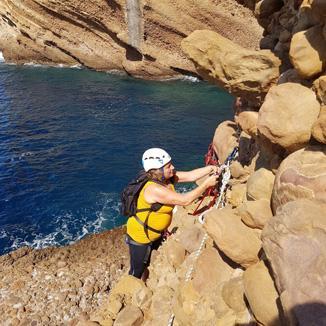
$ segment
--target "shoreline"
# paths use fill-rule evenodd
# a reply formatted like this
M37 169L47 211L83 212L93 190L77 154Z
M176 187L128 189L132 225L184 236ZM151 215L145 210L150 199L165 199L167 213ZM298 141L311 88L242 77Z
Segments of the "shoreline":
M107 299L109 291L120 277L126 272L128 263L128 249L124 242L125 226L98 233L100 234L89 235L73 244L60 247L52 247L41 249L33 249L26 246L4 255L0 256L0 263L2 267L0 274L0 323L5 324L9 319L14 326L24 321L29 322L37 321L43 325L50 324L56 324L81 318L92 311Z

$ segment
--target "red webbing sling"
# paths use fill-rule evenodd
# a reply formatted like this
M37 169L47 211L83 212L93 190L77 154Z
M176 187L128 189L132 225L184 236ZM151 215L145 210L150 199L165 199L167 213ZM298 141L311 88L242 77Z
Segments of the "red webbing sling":
M187 213L190 215L197 215L202 213L206 210L212 207L215 203L216 199L218 195L218 191L216 187L214 186L206 189L200 201L197 206L193 212L194 213ZM217 156L214 150L213 143L211 143L208 148L204 161L206 166L209 165L219 165L219 161ZM206 206L200 207L206 197L213 197L210 202Z

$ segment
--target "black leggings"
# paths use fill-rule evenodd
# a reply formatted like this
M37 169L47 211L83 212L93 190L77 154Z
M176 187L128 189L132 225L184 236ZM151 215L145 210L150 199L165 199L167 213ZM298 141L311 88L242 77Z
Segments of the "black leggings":
M126 241L129 246L130 260L130 266L129 275L132 275L138 278L141 278L144 271L149 265L152 249L157 250L158 248L161 244L162 240L161 238L149 244L144 245L142 244L137 244L133 241L128 241L128 237Z

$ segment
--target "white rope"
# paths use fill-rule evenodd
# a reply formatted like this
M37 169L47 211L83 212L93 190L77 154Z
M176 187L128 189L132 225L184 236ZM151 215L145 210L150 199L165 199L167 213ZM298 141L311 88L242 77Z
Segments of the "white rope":
M194 259L187 272L185 278L185 282L189 282L191 278L192 274L194 270L195 263L200 255L204 247L206 241L208 237L208 235L209 234L205 233L199 247L196 252L194 256ZM175 315L173 314L171 314L171 315L168 322L168 326L172 326L173 324L174 319Z
M228 162L227 164L223 164L221 167L221 170L223 174L222 183L219 192L219 196L217 200L216 204L209 209L202 213L198 218L199 223L204 224L205 215L214 208L219 208L220 205L220 203L223 208L224 206L224 202L223 204L222 200L224 196L225 189L228 184L229 180L230 180L231 176L230 168L229 167L230 163Z
M224 206L225 202L222 202L222 198L224 197L224 192L227 185L228 184L231 177L230 166L230 161L226 162L228 163L222 165L221 167L221 171L225 171L223 173L222 184L220 188L219 196L216 204L217 205L213 206L218 209L220 205L220 203L223 208ZM191 265L188 270L186 274L185 281L186 282L190 281L192 274L194 270L195 263L200 255L202 250L203 250L205 243L208 237L208 233L205 233L199 247L196 252L195 255L193 263ZM211 207L211 208L200 215L198 219L201 224L204 224L204 214L208 213L213 207ZM168 326L172 326L175 316L176 315L172 314L171 315L168 322ZM234 158L238 155L236 153L236 155Z
M172 314L168 322L168 326L172 326L173 324L174 319L175 315L173 314Z

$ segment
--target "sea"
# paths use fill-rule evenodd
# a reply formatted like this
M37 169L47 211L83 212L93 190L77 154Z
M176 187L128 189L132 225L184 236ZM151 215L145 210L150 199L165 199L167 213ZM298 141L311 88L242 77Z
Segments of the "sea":
M0 51L0 255L24 246L40 248L70 244L88 235L117 227L125 223L127 219L119 214L119 201L122 188L141 170L141 155L148 147L161 147L167 150L173 158L173 163L178 170L187 170L203 166L205 154L217 126L221 121L232 118L232 96L215 86L191 77L182 80L150 81L135 79L125 75L92 71L78 68L38 66L33 64L20 66L5 64ZM188 191L194 185L182 185L177 191Z

